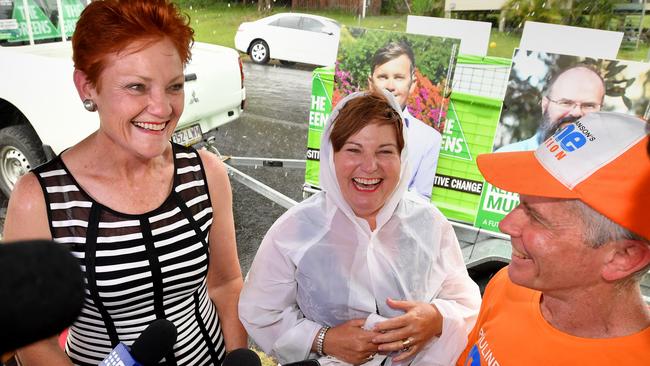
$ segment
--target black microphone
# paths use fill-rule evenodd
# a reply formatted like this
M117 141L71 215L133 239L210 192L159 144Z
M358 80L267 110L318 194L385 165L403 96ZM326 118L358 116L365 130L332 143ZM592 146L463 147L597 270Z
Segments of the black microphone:
M281 365L283 366L320 366L320 364L318 360L316 359L306 359L308 360L304 360Z
M17 349L30 344L56 335L72 324L81 311L84 295L82 273L78 262L63 245L47 240L31 240L0 245L0 318L0 354Z
M172 351L177 338L177 330L174 324L170 321L166 319L157 319L150 324L140 335L134 342L130 348L120 342L111 352L98 366L111 366L115 365L130 366L143 366L156 365L168 352Z
M261 361L258 355L253 351L249 349L243 348L239 348L241 349L236 349L228 353L225 357L222 366L261 366Z

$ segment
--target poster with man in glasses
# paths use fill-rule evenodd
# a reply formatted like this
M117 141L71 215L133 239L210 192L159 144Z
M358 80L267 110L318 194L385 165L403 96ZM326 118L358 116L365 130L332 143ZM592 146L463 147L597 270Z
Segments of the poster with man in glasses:
M650 64L646 63L573 56L526 50L516 50L513 56L513 61L508 83L493 145L493 151L500 152L535 150L540 144L562 127L591 112L602 111L618 112L637 116L647 120L650 115ZM502 218L519 204L519 196L515 193L504 191L486 182L483 187L474 226L498 232L498 224Z
M534 150L545 140L561 127L591 112L600 111L612 111L636 115L647 119L650 93L650 65L643 63L615 60L597 59L532 51L515 50L510 77L494 145L496 152Z

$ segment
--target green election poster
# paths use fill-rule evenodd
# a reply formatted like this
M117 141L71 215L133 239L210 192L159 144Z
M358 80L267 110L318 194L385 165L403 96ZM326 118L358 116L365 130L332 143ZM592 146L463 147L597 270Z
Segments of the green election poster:
M452 93L451 100L444 132L442 138L442 145L432 193L432 200L445 216L450 219L470 223L474 222L483 187L483 178L479 171L475 161L476 156L483 153L488 153L492 151L492 143L501 106L501 100L460 93Z
M34 40L61 39L61 32L56 2L47 2L43 3L32 0L27 0L27 13L21 0L10 3L10 11L6 14L11 14L12 19L5 19L0 21L0 39L6 39L10 42L25 42L29 40L28 29L27 15L29 15ZM61 13L65 30L66 37L71 37L74 31L76 23L85 6L85 2L78 0L61 0ZM0 11L4 6L0 0Z
M312 90L309 117L309 125L307 147L305 179L305 183L313 187L319 187L319 163L321 135L326 122L331 112L332 106L332 97L334 82L334 66L329 67L324 67L315 69L312 74Z
M472 160L468 144L462 129L462 126L459 119L452 100L450 103L447 116L442 134L442 141L440 155L467 160Z
M59 34L57 29L46 15L42 8L36 4L31 0L27 1L29 11L29 15L34 39L37 40L55 38L60 35ZM9 40L9 42L20 42L29 40L28 31L27 19L25 15L25 11L22 1L15 1L12 18L16 20L18 24L18 31Z
M84 8L84 5L78 0L63 0L62 5L64 25L66 37L71 37L73 33L78 19L80 15ZM59 34L61 29L58 29Z
M471 224L475 222L482 194L485 190L484 180L475 162L476 157L480 154L492 152L494 140L502 104L502 96L506 88L511 60L500 58L459 55L452 85L452 92L442 135L441 149L431 198L433 202L447 218Z
M492 231L499 232L498 224L507 214L519 204L519 198L518 194L506 191L498 188L486 182L481 197L479 209L474 226Z

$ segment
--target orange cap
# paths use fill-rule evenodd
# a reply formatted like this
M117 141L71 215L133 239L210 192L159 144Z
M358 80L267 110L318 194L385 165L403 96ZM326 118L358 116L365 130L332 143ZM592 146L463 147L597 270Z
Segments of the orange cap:
M650 159L647 154L646 145L648 141L645 121L625 114L604 112L594 112L563 128L547 139L536 151L516 152L505 152L479 155L477 159L478 166L485 179L496 187L521 194L548 197L578 199L618 224L650 240Z

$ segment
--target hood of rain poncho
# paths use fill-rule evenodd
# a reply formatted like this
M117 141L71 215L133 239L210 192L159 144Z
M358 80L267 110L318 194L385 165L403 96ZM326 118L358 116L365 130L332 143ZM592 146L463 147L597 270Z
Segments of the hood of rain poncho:
M349 95L340 101L332 112L327 120L321 140L320 155L320 182L322 190L326 192L327 199L334 203L350 220L358 224L364 230L369 232L370 228L366 220L356 216L348 203L343 196L336 175L334 164L334 151L332 143L330 139L331 133L341 109L351 100L369 94L369 92L357 92ZM400 161L400 175L398 184L383 206L378 212L376 218L376 230L378 230L388 221L395 210L402 196L407 192L410 174L410 169L408 161L408 152L407 129L404 123L403 115L400 107L391 93L383 89L382 92L392 108L398 113L402 122L402 134L404 142L404 146L401 152Z

